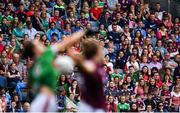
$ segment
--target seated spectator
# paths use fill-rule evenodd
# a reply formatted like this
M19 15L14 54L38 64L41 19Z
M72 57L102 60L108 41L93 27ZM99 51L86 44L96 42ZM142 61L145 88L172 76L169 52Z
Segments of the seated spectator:
M9 87L10 87L14 89L15 89L15 88L17 84L20 80L20 75L18 71L16 69L16 65L17 64L13 63L10 65L10 69L8 73L8 79Z
M174 88L174 89L171 93L170 106L174 107L175 110L173 111L178 111L178 107L180 106L180 90L179 86L176 85Z
M130 109L130 104L125 102L125 96L123 95L124 96L120 96L120 101L117 106L117 111L120 112L128 112Z
M165 108L164 107L163 103L161 101L160 104L159 102L156 110L155 108L155 112L167 112L169 111Z
M53 33L57 34L58 38L57 36L59 42L60 40L61 42L61 35L62 35L60 31L59 30L55 28L55 24L56 23L52 22L50 24L50 29L46 32L48 40L52 41L51 40L51 37Z
M168 34L165 28L164 24L161 24L159 27L159 29L156 34L157 39L162 39L164 41L169 38Z
M131 112L138 112L138 108L136 103L132 103L130 109Z
M99 20L100 17L102 12L101 8L98 7L98 1L96 0L94 2L94 7L90 9L90 13L91 19L92 21L96 21Z
M24 10L24 5L23 4L19 4L19 7L17 11L16 12L17 18L18 16L19 21L22 21L24 23L26 20L26 12Z
M25 34L29 34L28 35L31 40L33 40L35 35L37 32L37 31L34 27L33 29L32 23L33 22L29 21L25 24L27 24L27 28L25 28Z
M139 71L139 65L137 61L135 60L135 56L136 55L132 54L129 59L130 60L126 63L126 67L129 68L131 66L133 66L135 70L135 71Z
M154 110L156 107L156 103L153 99L152 96L154 96L150 93L147 94L147 99L144 100L145 106L146 104L146 108L150 105L151 106L151 110Z
M147 94L147 87L145 81L142 79L140 79L137 85L134 90L134 93L138 94L141 98L144 98L145 94L146 92Z
M25 29L24 29L22 24L24 24L22 22L18 22L18 23L17 27L13 29L12 34L17 38L18 38L22 39L23 38L25 33Z
M158 60L156 55L153 55L152 61L149 65L150 69L152 69L154 67L158 68L156 69L161 69L162 68L162 64L157 61Z

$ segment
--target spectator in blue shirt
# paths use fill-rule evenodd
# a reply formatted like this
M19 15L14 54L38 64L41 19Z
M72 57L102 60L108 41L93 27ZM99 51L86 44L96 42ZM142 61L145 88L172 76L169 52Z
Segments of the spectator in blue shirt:
M58 38L57 36L59 42L61 39L62 34L61 33L58 29L55 28L55 23L53 22L50 23L50 28L47 32L46 34L47 34L48 41L49 39L51 42L51 37L53 33L57 34Z
M137 30L140 30L143 37L144 38L146 38L146 32L143 28L143 23L140 19L140 21L138 21L137 26L136 30L135 28L133 32L132 30L132 36L134 36Z

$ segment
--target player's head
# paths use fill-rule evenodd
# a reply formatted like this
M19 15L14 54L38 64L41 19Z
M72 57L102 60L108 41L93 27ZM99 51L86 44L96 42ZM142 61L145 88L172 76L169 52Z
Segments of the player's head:
M26 41L25 44L24 51L23 52L23 56L22 54L23 58L34 58L35 55L34 50L34 46L33 42L29 41Z
M39 56L43 53L43 47L44 47L38 40L34 40L32 41L26 41L25 44L23 53L23 57L26 58L32 58L32 59Z
M88 59L92 59L90 60L97 59L101 56L100 48L98 44L99 44L97 40L89 38L90 39L85 39L82 43L82 52L85 58Z

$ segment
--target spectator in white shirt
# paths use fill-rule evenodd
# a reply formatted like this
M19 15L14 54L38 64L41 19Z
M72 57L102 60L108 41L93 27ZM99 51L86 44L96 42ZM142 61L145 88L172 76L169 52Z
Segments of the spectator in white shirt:
M135 56L136 55L132 54L129 59L129 60L126 64L127 69L131 66L133 66L136 72L137 71L139 70L139 65L137 61L135 60Z
M36 35L37 32L35 28L33 28L32 23L33 22L29 21L25 24L27 24L27 28L25 30L25 34L29 34L28 35L31 40L33 40L35 35Z
M157 61L158 60L156 55L152 55L154 56L151 58L153 58L151 63L149 64L149 68L152 69L154 67L156 67L158 70L162 68L162 64Z

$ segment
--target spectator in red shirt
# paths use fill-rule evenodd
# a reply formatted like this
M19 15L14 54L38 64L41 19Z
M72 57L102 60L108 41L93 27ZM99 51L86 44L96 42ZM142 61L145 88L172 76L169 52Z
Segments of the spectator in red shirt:
M96 0L94 2L94 7L90 9L90 12L91 20L95 21L99 20L100 17L102 12L101 8L98 8L98 1Z

